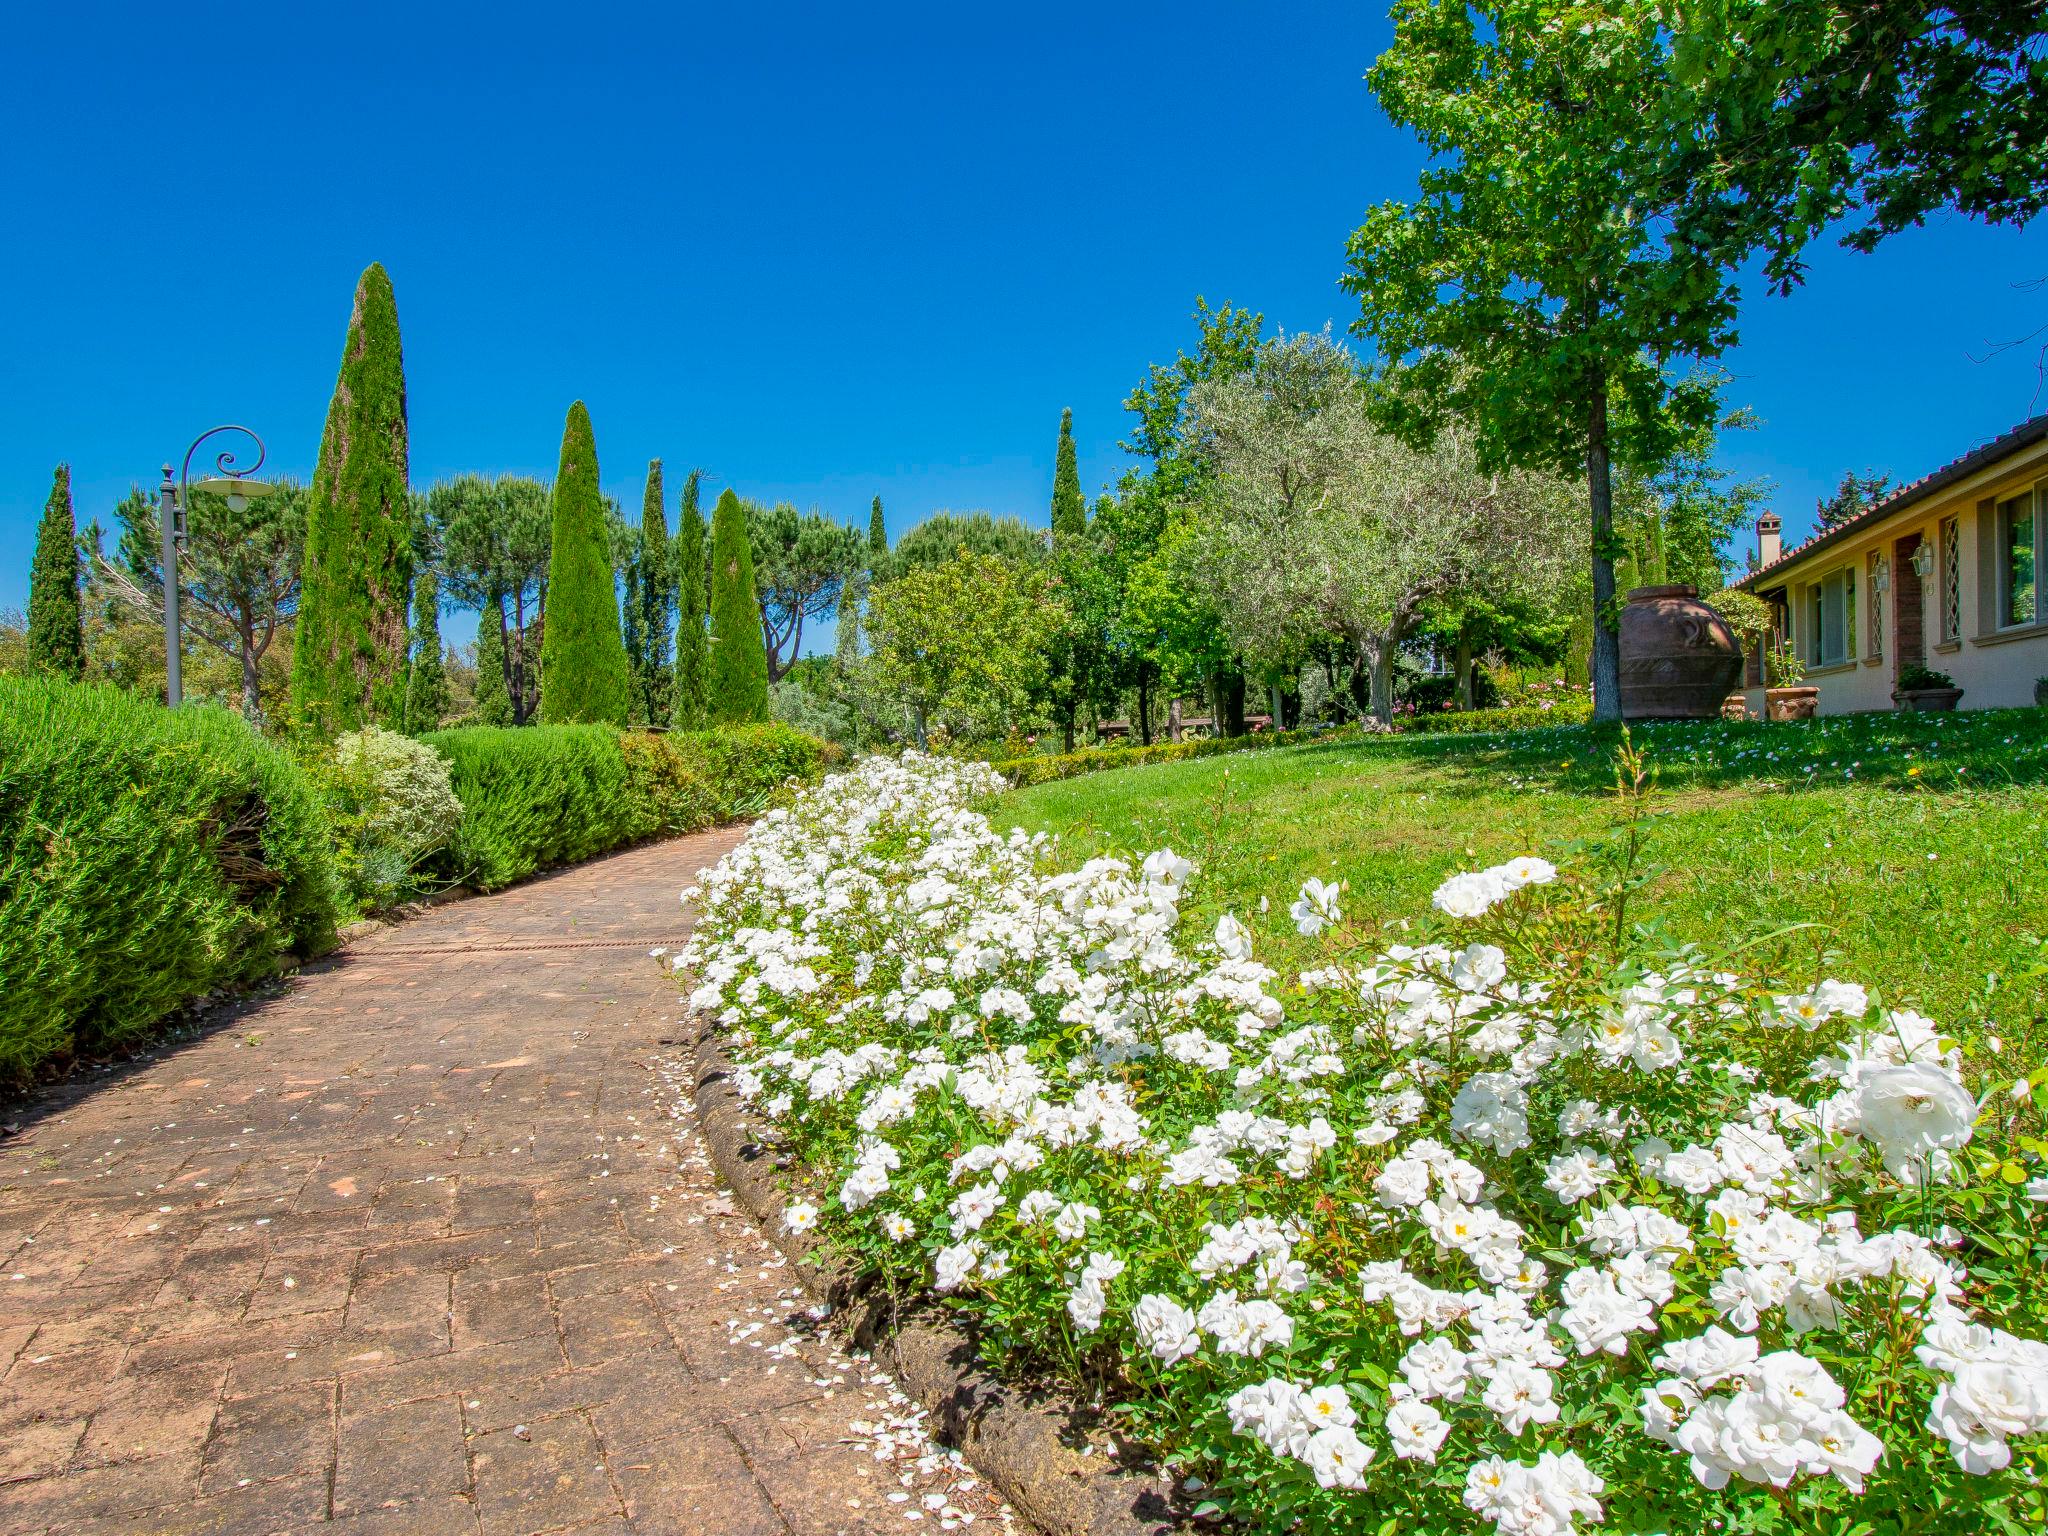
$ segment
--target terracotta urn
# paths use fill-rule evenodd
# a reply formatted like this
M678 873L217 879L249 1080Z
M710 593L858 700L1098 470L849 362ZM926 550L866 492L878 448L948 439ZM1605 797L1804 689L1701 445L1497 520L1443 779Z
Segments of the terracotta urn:
M1739 681L1743 662L1739 643L1726 620L1698 600L1696 589L1687 583L1633 589L1620 619L1620 700L1623 719L1714 719L1721 714L1723 701Z
M1816 717L1819 699L1819 690L1816 686L1772 687L1766 690L1766 719L1775 722L1810 720Z
M1721 719L1732 722L1746 722L1751 718L1746 691L1737 690L1729 693L1723 701L1721 708Z

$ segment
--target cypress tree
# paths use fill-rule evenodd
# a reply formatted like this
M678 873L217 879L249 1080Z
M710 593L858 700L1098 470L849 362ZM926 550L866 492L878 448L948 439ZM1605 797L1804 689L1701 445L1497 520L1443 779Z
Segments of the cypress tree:
M669 659L669 629L675 598L674 552L669 539L661 459L653 459L649 465L637 544L637 563L640 569L637 623L639 647L633 658L641 708L650 724L664 723L668 719L673 688Z
M397 312L391 282L380 264L371 264L357 285L336 388L327 417L312 487L293 655L292 706L297 726L326 736L372 723L398 728L403 724L412 561L406 394Z
M622 636L614 567L591 422L585 404L577 400L568 412L554 491L548 597L542 640L540 719L548 723L597 722L625 726L630 718L631 676Z
M492 594L480 614L476 654L475 715L478 723L495 726L509 726L515 723L515 714L507 677L506 651L503 631L504 619L502 595Z
M699 504L700 473L693 470L687 478L681 501L672 568L677 583L678 609L672 724L676 730L701 730L710 724L708 652L705 626L707 607L706 580L706 530Z
M1076 450L1072 435L1072 410L1063 409L1057 445L1055 477L1051 506L1051 527L1055 541L1085 534L1087 513L1078 473Z
M437 729L450 707L439 624L439 573L430 565L422 565L415 578L411 657L405 711L407 731L418 734Z
M710 702L712 718L720 723L761 721L767 718L767 671L765 643L742 502L729 487L718 499L712 524L711 591Z
M77 681L83 674L85 657L78 580L78 557L69 465L61 464L55 470L52 488L39 527L31 572L28 617L28 659L33 670Z
M877 567L889 551L881 498L876 494L872 503L868 539L871 569Z

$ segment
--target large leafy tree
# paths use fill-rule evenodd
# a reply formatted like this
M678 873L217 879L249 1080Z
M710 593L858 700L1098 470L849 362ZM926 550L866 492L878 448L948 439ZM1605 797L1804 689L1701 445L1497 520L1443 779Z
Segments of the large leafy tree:
M85 654L79 587L79 561L69 465L58 465L39 527L31 572L27 648L29 663L36 670L75 680L83 674Z
M358 282L338 379L324 430L312 487L293 657L292 702L297 725L323 736L373 723L395 728L403 723L411 569L411 549L406 392L397 313L391 283L381 264L372 264Z
M1835 491L1829 497L1817 499L1815 514L1817 531L1827 531L1859 515L1886 497L1891 488L1890 476L1869 472L1845 471Z
M480 612L478 663L480 674L495 666L501 675L496 685L481 676L478 686L479 709L494 711L501 691L512 723L523 723L534 706L538 691L538 644L547 603L553 515L550 488L528 477L464 475L431 487L426 499L426 519L441 553L443 584L457 603ZM486 649L485 630L496 632Z
M869 600L868 631L872 652L866 663L880 684L907 707L920 745L928 745L930 728L941 723L957 733L984 736L1022 725L1032 696L1041 687L1046 640L1063 618L1044 569L962 547L952 559L916 565L876 587Z
M769 683L779 681L800 652L805 622L830 614L838 604L845 582L863 569L867 558L865 543L858 531L841 526L816 511L801 514L788 502L766 507L750 502L744 503Z
M708 550L706 525L699 505L701 473L693 469L687 477L679 506L678 527L670 564L677 586L677 624L671 721L676 730L701 730L710 723L708 640L706 635Z
M244 498L239 508L212 494L193 491L186 515L187 540L179 555L182 630L236 663L242 714L254 721L262 720L263 663L278 641L292 633L298 608L310 498L300 483L278 481L268 495ZM138 618L159 626L164 618L161 528L158 503L136 487L114 509L118 527L114 557L95 560L97 580L111 600Z
M567 414L558 473L554 484L548 611L543 629L540 718L548 723L594 722L625 726L631 714L631 677L622 637L610 533L590 417L583 402L576 401Z
M1377 343L1385 365L1378 400L1382 419L1416 443L1469 426L1482 464L1584 475L1589 515L1596 715L1619 718L1619 663L1613 522L1613 466L1653 474L1684 440L1711 425L1716 413L1715 381L1693 366L1733 343L1736 291L1709 252L1667 238L1686 191L1663 176L1682 146L1688 125L1668 112L1659 13L1639 3L1561 15L1551 0L1396 0L1394 42L1369 75L1384 110L1419 134L1432 156L1415 202L1380 204L1351 238L1347 284L1362 302L1359 329Z
M1309 334L1263 345L1249 373L1199 384L1190 397L1191 427L1211 467L1204 497L1211 514L1188 526L1177 545L1186 582L1206 596L1236 650L1259 666L1278 666L1322 634L1342 636L1374 714L1390 718L1395 657L1433 603L1462 592L1499 603L1565 579L1572 545L1568 504L1553 480L1483 471L1464 432L1443 432L1429 449L1416 449L1382 431L1371 419L1364 383L1351 356L1326 336Z
M730 487L722 492L715 507L711 530L708 702L711 720L716 723L751 722L768 718L768 679L762 618L756 590L746 507Z

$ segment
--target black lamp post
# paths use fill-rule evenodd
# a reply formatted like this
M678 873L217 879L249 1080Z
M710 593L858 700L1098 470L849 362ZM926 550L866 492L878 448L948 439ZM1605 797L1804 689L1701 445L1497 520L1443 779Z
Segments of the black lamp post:
M167 667L166 704L176 708L182 700L178 551L187 543L186 518L193 489L225 497L232 510L240 510L247 500L272 494L275 485L250 478L263 464L266 452L262 439L253 430L237 425L221 425L204 432L189 446L175 481L170 463L165 464L159 493ZM204 442L221 433L241 433L256 443L256 460L246 469L236 469L236 455L231 451L222 451L215 456L215 475L192 483L189 473L193 457Z

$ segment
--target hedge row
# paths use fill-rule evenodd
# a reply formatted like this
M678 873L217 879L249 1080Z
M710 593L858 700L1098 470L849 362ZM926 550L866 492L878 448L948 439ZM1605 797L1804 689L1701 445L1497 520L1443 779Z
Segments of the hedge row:
M1342 726L1316 732L1304 731L1260 732L1238 737L1218 737L1159 743L1149 746L1114 746L1082 749L1062 754L1026 756L992 764L1012 785L1019 787L1082 776L1094 772L1166 762L1175 762L1231 753L1338 739L1357 734L1355 726Z
M146 1038L183 1006L216 991L249 983L332 946L338 921L354 912L334 852L345 832L308 770L227 710L195 706L172 711L113 687L0 676L0 1083L24 1081L49 1062L118 1050ZM760 725L697 735L624 734L604 726L463 729L427 738L450 762L450 780L465 809L453 846L434 857L437 881L495 889L544 868L758 811L791 779L815 778L827 748L789 726Z
M288 955L309 955L332 945L335 922L334 881L323 810L301 769L232 714L208 707L169 711L113 687L0 676L0 1079L22 1080L44 1061L78 1052L101 1053L141 1039L192 998L269 974Z
M761 724L701 733L626 734L598 724L517 728L471 727L432 733L422 738L450 761L452 785L465 810L455 840L434 862L433 871L446 880L492 891L545 869L660 836L674 835L757 812L787 780L816 778L825 748L817 739L781 724Z
M1548 707L1527 704L1469 711L1442 711L1399 717L1394 721L1395 731L1403 733L1475 733L1509 731L1582 725L1591 719L1591 702L1583 697L1557 701Z

